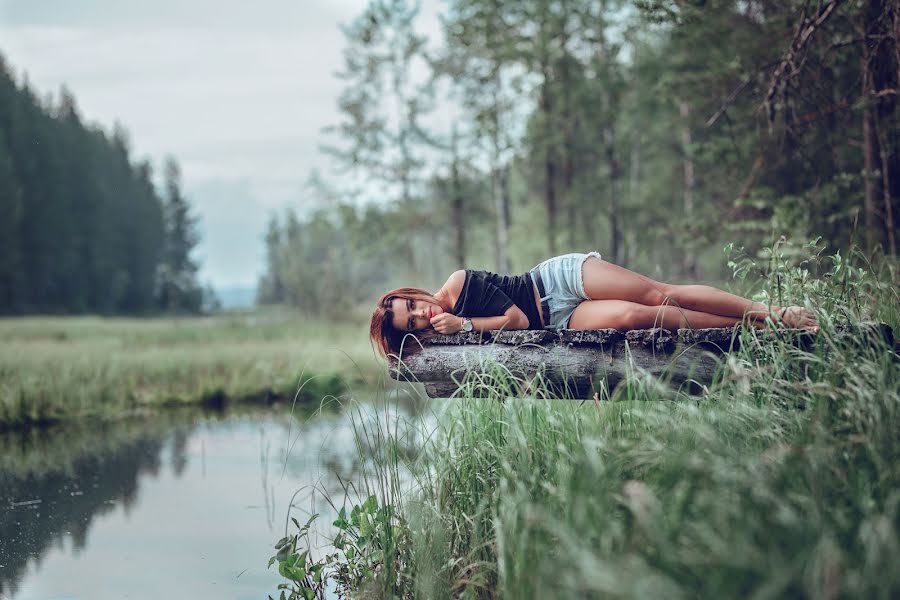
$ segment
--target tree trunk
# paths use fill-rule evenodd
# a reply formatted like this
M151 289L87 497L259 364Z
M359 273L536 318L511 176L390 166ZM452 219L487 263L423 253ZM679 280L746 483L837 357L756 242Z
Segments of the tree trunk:
M873 134L873 107L874 99L871 69L871 55L866 27L868 23L863 23L862 62L862 91L863 105L862 112L863 158L864 208L865 242L867 251L871 252L876 244L875 231L876 216L875 211L875 152L874 148L875 138Z
M886 97L879 99L879 106L875 107L873 123L876 139L879 146L882 180L882 196L888 247L891 256L897 256L893 202L893 197L896 197L897 177L900 173L900 159L891 147L891 137L885 133L884 120L896 127L897 99ZM875 93L884 88L896 89L900 88L900 0L893 0L890 5L891 20L884 19L878 21L884 26L880 32L887 40L894 39L892 44L882 42L879 46L880 54L877 58L877 68L873 65L873 86ZM880 2L872 9L881 10ZM892 61L895 69L889 69Z
M605 89L600 97L605 124L602 130L602 135L604 150L607 166L609 182L608 189L608 212L610 228L610 258L612 262L620 263L622 252L622 232L619 191L620 165L616 157L615 146L615 124L612 106L613 100L609 91ZM603 56L606 56L605 46L601 45Z
M563 54L559 64L559 79L557 88L562 91L562 108L560 121L562 161L562 199L567 211L567 221L568 235L563 238L568 240L570 251L578 247L578 203L573 193L574 165L574 128L573 123L574 113L572 102L570 71L570 58L567 48L570 39L567 28L564 24L562 31L560 44ZM565 17L564 22L569 21Z
M621 217L619 214L619 192L616 183L618 176L613 177L612 174L609 179L609 250L612 257L612 262L618 263L621 262L622 246L622 226L620 222ZM612 153L612 149L608 148L607 157L607 161L618 169L618 165Z
M632 142L629 165L628 195L630 206L639 206L638 190L640 173L641 147L641 136L638 132ZM633 248L639 247L634 242L634 234L626 237L628 243L625 248L624 259L623 264L628 265L630 260L634 257L634 253Z
M411 173L410 167L412 163L410 146L408 136L410 124L409 120L410 116L404 104L404 84L405 78L402 70L395 70L392 77L396 116L399 128L397 144L400 156L400 163L397 167L401 188L401 194L400 201L404 217L407 221L408 227L416 229L415 216L416 209L413 205ZM412 236L404 236L403 249L411 277L415 280L420 279L419 267L413 247L414 247Z
M564 155L562 167L563 193L564 198L567 209L568 223L568 240L570 245L570 249L574 249L580 246L578 238L578 205L579 207L578 199L574 193L573 188L573 183L575 171L573 157L574 153L571 147L571 129L567 128L564 144Z
M894 0L892 8L893 12L892 28L893 30L893 49L894 47L896 77L895 81L897 85L900 85L900 1Z
M451 170L452 204L452 218L455 235L455 243L454 248L457 268L465 268L466 262L465 257L465 224L464 201L459 165L458 142L457 130L454 126L452 134L452 148L453 156Z
M872 108L866 104L863 109L863 121L862 125L863 139L864 161L863 177L864 181L864 215L866 248L869 252L874 248L875 242L875 188L874 173L875 169L874 158L875 153L873 148L874 142L874 137L872 133Z
M897 251L895 233L895 221L892 207L893 197L896 197L895 188L900 182L900 157L897 152L893 152L893 161L888 157L891 153L889 146L889 140L885 138L885 142L882 146L883 161L885 165L884 185L886 190L884 195L886 224L887 225L891 255L897 257ZM900 0L893 0L892 10L893 14L892 27L895 70L893 80L894 89L900 88ZM892 121L896 126L897 122L896 113L892 117Z
M491 171L491 178L492 192L496 217L495 256L498 273L510 273L510 266L507 252L508 242L509 216L509 206L507 189L508 173L506 167L502 165L502 154L499 90L501 84L500 77L499 64L496 64L493 73L493 101L491 139L493 148Z
M555 194L555 179L556 165L552 158L548 156L545 161L545 193L548 216L548 250L551 257L557 254L556 238L557 218L557 204Z
M540 105L544 120L544 140L545 154L544 158L545 184L544 192L547 215L547 221L548 249L550 256L555 256L557 252L556 239L557 215L557 204L555 182L557 165L555 161L554 152L552 120L552 103L550 85L551 78L549 72L549 67L546 62L542 65L543 81L541 89L541 100Z
M620 176L620 166L615 154L615 135L613 123L609 121L603 130L604 148L608 170L609 184L608 188L609 198L610 244L611 261L617 263L621 261L622 231L618 184Z
M682 147L683 159L684 192L683 199L684 220L687 225L686 231L687 235L684 258L682 269L687 277L691 279L696 279L697 273L696 257L693 245L694 214L695 174L695 167L691 151L692 139L690 124L691 107L689 103L681 99L677 101L681 118L681 130L680 134Z
M875 132L875 138L878 143L882 180L882 194L884 213L884 220L887 236L888 250L891 256L897 256L894 222L892 189L891 166L889 151L889 141L884 133L880 117L875 110L873 124Z
M507 169L502 166L496 166L492 172L492 190L494 199L497 224L497 230L495 244L497 268L499 273L509 273L511 268L506 250L508 243L508 203L506 191L507 181Z

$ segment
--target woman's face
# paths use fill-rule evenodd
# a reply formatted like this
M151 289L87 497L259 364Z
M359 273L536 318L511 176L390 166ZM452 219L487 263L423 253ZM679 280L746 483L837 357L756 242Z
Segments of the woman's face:
M391 310L393 315L392 324L396 330L409 332L421 331L431 326L430 319L444 311L439 304L428 301L395 297L391 303Z

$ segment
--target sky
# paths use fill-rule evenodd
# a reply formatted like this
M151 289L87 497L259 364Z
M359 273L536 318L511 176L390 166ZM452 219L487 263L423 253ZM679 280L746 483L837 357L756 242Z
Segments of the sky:
M301 209L308 195L303 186L314 168L328 177L335 173L330 159L319 152L323 128L340 121L336 102L343 84L335 75L341 69L344 38L338 24L351 22L367 6L365 0L109 0L0 0L0 50L18 74L24 73L40 94L57 93L63 84L73 92L83 118L109 129L118 121L129 131L134 158L149 158L157 169L166 155L172 154L181 163L184 189L194 207L202 237L195 254L201 266L200 281L218 288L255 286L264 267L263 235L270 217L290 206ZM424 1L419 30L434 39L438 36L438 0Z

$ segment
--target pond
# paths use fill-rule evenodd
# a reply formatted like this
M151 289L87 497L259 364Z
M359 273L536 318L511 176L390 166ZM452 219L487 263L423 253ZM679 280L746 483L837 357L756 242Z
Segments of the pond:
M0 598L13 600L158 598L265 598L282 581L274 567L268 571L265 563L274 552L272 544L284 535L289 503L294 503L291 514L302 522L311 511L322 512L321 527L329 527L335 513L325 496L340 507L344 500L344 485L357 481L360 469L351 420L366 412L344 410L292 417L288 406L209 412L174 410L102 424L81 423L41 430L0 434ZM391 403L398 416L413 414L413 403Z

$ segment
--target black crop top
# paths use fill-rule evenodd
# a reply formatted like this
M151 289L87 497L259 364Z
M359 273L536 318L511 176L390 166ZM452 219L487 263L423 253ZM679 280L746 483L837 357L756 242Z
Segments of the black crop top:
M466 317L487 317L503 315L513 304L517 305L525 314L529 322L529 329L541 329L539 312L535 304L532 280L529 273L515 276L507 276L485 271L465 270L465 281L460 295L451 312L456 315Z

